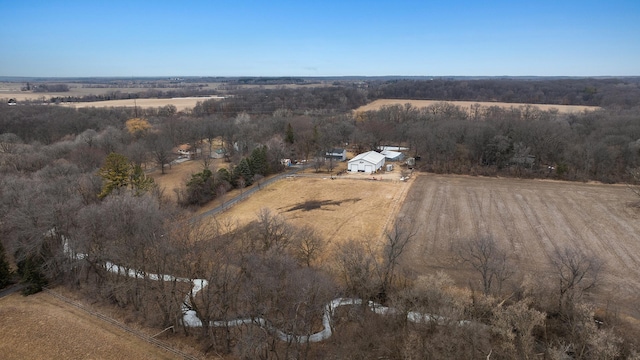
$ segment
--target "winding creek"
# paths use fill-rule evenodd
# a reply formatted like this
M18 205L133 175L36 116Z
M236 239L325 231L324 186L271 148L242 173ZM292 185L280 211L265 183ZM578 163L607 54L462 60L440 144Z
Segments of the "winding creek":
M302 343L311 342L319 342L329 339L332 335L331 323L336 309L342 306L362 305L364 300L356 298L335 298L325 305L322 318L323 330L309 335L288 334L275 327L267 320L261 317L240 318L231 320L220 320L210 321L209 326L216 327L230 327L242 325L256 325L276 334L281 341ZM153 274L138 270L124 267L107 261L104 266L106 270L112 273L133 278L160 281L191 283L192 287L189 293L185 297L181 309L183 314L182 323L188 327L202 327L203 323L191 305L191 298L195 297L197 293L208 286L208 281L204 279L191 279L160 274ZM447 319L440 316L411 311L406 314L408 321L416 323L431 322L442 323ZM397 315L402 313L396 309L389 307L368 300L367 305L374 313L382 315ZM88 254L76 253L71 250L66 240L63 247L65 254L73 259L82 260L86 258ZM467 325L471 321L463 320L458 322L458 325Z

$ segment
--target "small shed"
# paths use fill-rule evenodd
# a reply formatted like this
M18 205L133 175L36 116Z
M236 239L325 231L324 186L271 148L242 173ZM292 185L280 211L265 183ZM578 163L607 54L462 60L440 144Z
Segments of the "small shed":
M348 170L351 172L358 172L373 173L379 170L384 166L385 162L385 156L375 151L369 151L358 155L352 159L348 163Z
M388 150L385 150L381 151L381 154L385 156L386 160L391 161L402 161L404 158L404 154L400 152L396 151Z

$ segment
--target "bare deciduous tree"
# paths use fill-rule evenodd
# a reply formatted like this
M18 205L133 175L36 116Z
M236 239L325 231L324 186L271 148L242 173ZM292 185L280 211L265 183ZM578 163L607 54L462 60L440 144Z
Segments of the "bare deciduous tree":
M490 294L494 281L497 286L496 292L499 293L505 280L512 276L514 272L511 267L509 260L505 251L499 248L496 242L492 236L476 236L460 243L458 250L458 255L464 262L468 263L481 275L483 287L483 293L486 295Z
M161 173L164 174L165 170L164 166L171 163L171 153L172 145L169 139L165 136L152 133L147 136L147 146L152 155L153 158L156 163L161 169Z
M363 245L360 241L350 240L338 246L334 257L339 275L341 276L347 291L352 294L363 299L371 299L375 294L378 283L375 278L376 262L375 257L368 248Z
M324 250L325 246L325 242L315 231L315 230L309 227L304 227L295 231L293 243L293 250L294 256L298 261L299 263L304 264L308 267L313 263Z
M396 275L396 268L399 264L399 260L409 242L416 236L417 230L409 222L403 221L398 221L394 226L392 230L386 233L386 242L384 246L382 262L379 264L378 269L380 280L380 300L385 301L390 287L392 286Z
M272 214L268 208L262 208L258 213L257 228L261 249L263 251L268 251L273 250L279 252L286 250L289 246L292 239L293 229L281 216Z
M499 306L495 311L492 319L493 331L498 334L502 341L499 343L503 351L507 354L518 354L517 358L522 359L531 359L537 357L534 350L535 340L533 333L534 327L543 325L546 317L544 313L531 308L526 301L521 301L517 303L509 306Z
M596 286L603 266L603 262L595 256L586 253L578 249L566 247L558 249L552 254L551 263L553 271L553 276L558 285L558 303L560 311L571 310L566 307L572 307L576 301L580 299L585 292Z

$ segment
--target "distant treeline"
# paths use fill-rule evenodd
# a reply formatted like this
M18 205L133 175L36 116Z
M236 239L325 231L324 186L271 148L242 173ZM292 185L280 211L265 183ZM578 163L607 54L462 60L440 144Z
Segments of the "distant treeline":
M414 99L543 104L598 106L612 108L630 108L640 105L640 77L616 78L571 78L553 79L549 78L533 79L508 78L502 79L435 79L431 80L413 79L336 81L330 86L315 86L321 81L314 78L279 77L273 78L248 78L199 78L199 83L190 82L196 79L178 79L173 82L131 82L113 81L82 86L126 88L133 87L175 88L167 91L152 89L140 92L115 91L100 95L53 97L51 102L80 102L144 98L162 98L217 95L222 93L234 95L225 101L214 104L205 104L205 110L199 109L198 114L225 113L272 113L280 108L295 112L302 112L311 110L334 111L352 110L373 100L386 98L397 99ZM28 87L35 92L56 92L69 91L66 84L39 84ZM244 85L291 85L310 85L304 88L287 88L265 89L258 87L245 88ZM201 81L213 80L223 83L216 89L207 88Z
M270 115L278 111L296 114L302 114L310 112L333 113L346 112L368 103L366 90L350 87L310 87L308 88L286 89L262 89L258 88L238 90L234 95L222 100L207 100L197 104L193 111L194 116L204 116L216 114L227 116L235 116L240 113L245 112L249 114L266 114Z
M36 84L32 84L26 83L28 84L20 89L23 91L33 91L34 93L57 92L68 92L70 87L66 84L52 84L48 83Z
M177 82L173 82L143 83L122 83L94 84L90 84L82 85L82 88L147 88L201 88L208 87L208 84L184 84L186 83L175 81Z
M598 79L589 78L581 79L546 79L534 80L512 79L448 80L441 79L427 80L398 80L369 83L368 94L371 99L393 98L398 99L456 100L473 101L491 101L538 104L583 105L609 107L613 106L630 107L640 105L640 77L626 78Z
M200 96L208 96L217 95L218 91L211 89L204 89L196 87L192 87L188 88L181 88L163 91L155 89L151 89L141 92L131 92L113 91L106 94L94 94L79 96L66 96L52 97L49 101L53 103L66 102L87 102L112 100L135 99L162 98L187 97Z

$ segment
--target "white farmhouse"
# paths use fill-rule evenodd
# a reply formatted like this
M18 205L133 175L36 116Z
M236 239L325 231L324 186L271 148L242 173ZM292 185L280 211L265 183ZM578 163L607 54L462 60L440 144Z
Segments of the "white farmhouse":
M358 155L352 159L348 163L348 170L351 172L360 172L371 173L375 172L383 167L385 163L385 156L375 151L370 151Z

